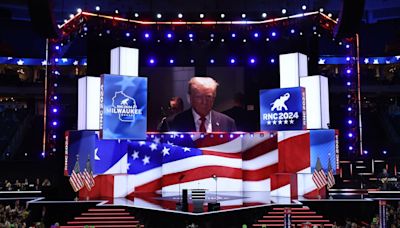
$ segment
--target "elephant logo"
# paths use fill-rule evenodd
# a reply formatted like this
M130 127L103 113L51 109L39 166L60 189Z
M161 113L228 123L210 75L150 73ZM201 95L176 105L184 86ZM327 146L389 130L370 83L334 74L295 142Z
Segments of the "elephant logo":
M289 93L285 93L285 94L276 99L276 100L269 105L273 106L271 107L271 111L277 110L275 111L282 111L283 108L286 112L288 109L285 103L290 97L290 95Z

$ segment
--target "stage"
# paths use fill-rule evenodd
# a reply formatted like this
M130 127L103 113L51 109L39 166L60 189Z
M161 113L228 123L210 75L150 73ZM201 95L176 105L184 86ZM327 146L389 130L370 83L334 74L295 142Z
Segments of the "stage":
M265 224L283 224L286 209L290 209L292 223L301 224L302 222L309 221L329 227L334 222L343 223L348 216L348 212L352 211L354 218L366 221L378 211L379 206L384 201L388 203L400 200L400 192L397 192L397 199L392 195L387 199L383 193L377 198L359 195L359 198L355 199L350 196L334 196L330 199L307 198L301 197L293 199L286 197L279 197L271 196L270 192L218 192L217 202L222 206L218 211L208 211L208 203L214 203L216 199L215 192L208 192L202 204L204 211L199 213L193 213L193 201L189 194L188 201L188 211L176 210L176 204L181 197L177 191L168 193L137 193L134 197L124 198L106 198L56 201L49 201L44 197L24 198L33 217L40 217L45 209L45 220L51 223L58 222L62 225L77 225L84 220L85 224L91 224L91 221L98 225L107 217L105 213L118 213L115 211L123 211L127 216L131 216L133 221L147 227L186 227L193 225L200 227L241 227L244 223L249 227L256 227ZM123 220L111 215L109 222L117 222ZM100 214L103 218L99 219Z

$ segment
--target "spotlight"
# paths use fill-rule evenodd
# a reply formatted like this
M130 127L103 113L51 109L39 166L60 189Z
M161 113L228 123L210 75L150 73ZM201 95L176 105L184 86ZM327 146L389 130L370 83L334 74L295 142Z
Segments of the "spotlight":
M130 33L128 32L124 35L126 35L126 37L130 37Z
M58 111L58 109L57 108L53 108L52 112L53 110L53 113L57 113Z
M332 13L328 13L328 17L332 18L330 17L332 17Z
M225 18L225 14L222 13L220 16L221 18Z
M351 134L350 132L348 135L349 138L352 138L353 136L352 132Z
M57 121L53 121L52 124L53 126L57 126L58 124L58 122Z
M293 29L291 29L291 33L294 34L295 32L295 30Z
M386 155L388 153L386 152L388 151L384 150L381 152Z
M259 36L259 34L257 32L253 34L255 38L258 38Z
M347 69L346 72L347 74L351 74L351 69Z
M193 33L190 33L188 34L189 38L193 38L194 34L193 36Z
M271 35L273 37L275 37L277 35L276 32L272 32Z
M100 11L100 6L96 6L95 9L96 11Z
M214 59L210 59L210 63L213 64L214 64L215 60Z
M256 63L255 62L255 59L253 58L252 58L248 61L252 64Z
M172 34L171 33L167 33L167 38L171 39L172 38Z
M162 14L158 13L156 16L158 19L162 18Z
M233 32L231 35L232 38L235 38L236 36L235 32L234 34Z
M155 62L155 61L152 57L149 61L150 64L154 64Z
M182 18L183 16L182 12L181 14L180 12L178 15L178 18Z
M347 148L351 151L354 149L352 148L354 147L350 146Z
M243 13L241 16L243 19L246 18L246 14Z
M306 10L307 8L307 6L306 5L302 5L302 10Z
M366 155L369 153L367 152L369 151L365 150L362 152Z
M147 39L151 36L150 35L149 33L145 33L144 37Z
M262 18L266 18L267 17L267 13L262 13L261 17L262 15Z
M139 16L139 14L138 13L134 13L134 17L138 18Z
M323 13L321 12L324 12L324 10L325 9L321 8L320 7L319 12Z
M117 8L115 11L115 14L119 14L119 10Z
M348 107L347 111L348 110L350 113L352 111L352 107Z
M204 14L202 13L198 16L200 16L200 18L204 18Z
M346 85L349 86L351 85L351 82L347 82Z
M287 10L286 9L282 9L281 13L282 11L282 14L286 14L287 12Z
M272 58L270 61L271 63L275 63L275 59Z
M81 13L82 11L81 7L80 9L79 7L77 10L77 13Z
M174 59L170 59L169 62L171 64L175 63L174 62Z
M348 124L350 125L354 122L352 120L348 120Z
M233 64L237 61L233 58L231 58L230 61L231 64Z

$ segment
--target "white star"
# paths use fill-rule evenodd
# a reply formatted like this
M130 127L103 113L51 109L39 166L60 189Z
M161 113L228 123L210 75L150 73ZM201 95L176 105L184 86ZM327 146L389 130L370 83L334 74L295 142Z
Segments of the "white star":
M386 64L390 64L390 60L386 60Z
M151 150L152 151L157 150L157 144L153 143L149 146Z
M142 146L146 144L146 142L144 141L139 141L139 145Z
M288 124L288 120L286 120L285 119L284 124Z
M74 66L78 65L78 61L76 59L73 63Z
M128 163L127 162L126 169L127 170L131 169L130 168L130 165L132 164Z
M101 160L98 156L97 152L98 154L98 148L95 148L94 153L94 160Z
M138 158L139 158L139 152L137 151L133 151L132 157L134 161L135 160Z
M321 64L325 64L325 61L327 60L323 59L319 59L319 62L317 63Z
M175 146L172 142L168 141L167 140L167 144L171 146Z
M267 125L271 125L271 121L267 121Z
M162 151L163 155L163 156L170 155L169 150L170 152L170 148L168 148L164 147Z
M150 159L150 157L149 156L145 156L142 160L143 161L143 165L145 165L151 162L149 161Z
M369 63L369 59L367 58L365 58L364 61L365 64L368 64Z
M45 60L41 62L42 66L43 66L47 65L47 61Z
M186 152L190 152L191 149L187 147L183 147L183 151Z
M290 120L290 124L294 124L294 120Z
M21 59L20 58L17 62L18 65L23 65L24 63L25 62Z
M277 121L274 120L273 123L273 125L276 125Z
M282 123L281 119L280 121L279 119L278 124L281 125Z
M159 144L160 142L160 138L156 137L155 137L153 141L154 143Z
M373 62L373 64L379 64L379 63L378 59L374 59Z
M396 60L399 60L400 58L400 56L395 56Z
M123 91L127 89L129 87L136 87L139 85L133 81L131 77L122 77L120 81L115 83L116 86L121 86L121 90Z

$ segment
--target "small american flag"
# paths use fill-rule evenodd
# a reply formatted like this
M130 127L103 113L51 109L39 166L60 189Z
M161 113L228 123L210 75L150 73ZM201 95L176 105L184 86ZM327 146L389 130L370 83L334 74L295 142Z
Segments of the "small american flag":
M88 191L92 191L91 190L95 185L95 183L92 170L90 163L90 162L89 158L87 161L85 170L82 173L82 177L84 184L86 187Z
M331 162L329 158L328 165L327 181L327 187L328 189L332 188L335 184L335 179L333 175L333 171L331 166Z
M317 160L316 165L314 172L312 176L312 179L316 185L318 189L320 189L327 185L327 179L325 173L322 168L321 165L320 159L318 156Z
M84 187L84 185L83 179L80 173L80 169L78 161L78 158L75 164L74 168L69 179L69 181L74 191L75 193Z

